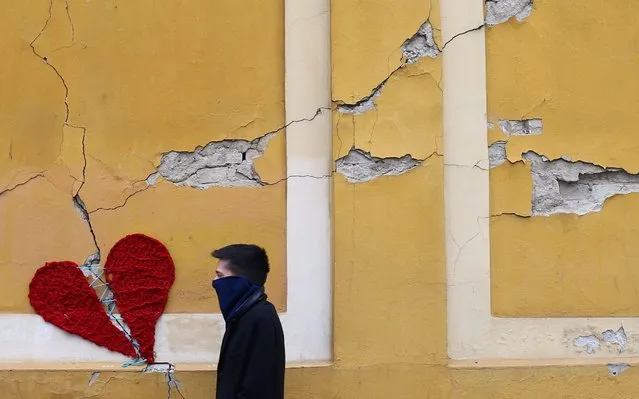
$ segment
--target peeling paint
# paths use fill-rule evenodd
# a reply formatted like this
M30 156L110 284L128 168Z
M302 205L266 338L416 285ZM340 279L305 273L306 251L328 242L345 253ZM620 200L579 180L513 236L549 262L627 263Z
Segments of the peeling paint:
M506 152L506 147L507 141L497 141L492 144L488 147L489 165L491 169L498 166L502 164L507 161Z
M393 176L400 175L422 164L422 160L413 159L409 154L399 158L377 158L368 153L356 148L352 148L347 155L336 160L336 171L346 177L347 181L352 183L365 182L372 180L381 176Z
M587 352L588 354L592 354L600 348L601 344L599 339L592 335L590 336L580 336L575 339L573 343L575 347L581 348Z
M486 0L486 8L485 21L487 25L494 26L506 22L513 17L520 22L527 18L531 15L533 6L533 0Z
M228 187L251 187L264 185L259 176L255 170L253 161L263 155L269 141L275 134L270 133L251 141L239 139L230 139L212 142L203 147L199 147L191 152L184 152L172 151L163 155L156 172L165 179L179 186L185 186L203 189L215 186ZM157 180L156 176L151 175L146 181L151 184Z
M639 192L639 175L626 173L623 169L615 168L606 168L586 162L578 161L572 162L565 159L550 160L542 155L530 151L523 154L523 158L531 162L533 182L532 214L544 216L560 213L583 215L592 212L597 212L601 210L606 199L616 195Z
M407 64L412 64L418 61L420 58L425 57L436 58L441 52L434 39L433 30L432 26L429 20L426 20L414 35L403 43L401 48Z
M523 136L534 135L538 135L542 133L542 127L543 127L541 119L523 119L521 120L500 120L499 125L504 134L509 135L518 135Z
M610 376L615 377L619 375L631 367L629 364L625 363L620 363L616 364L609 364L607 365L609 372Z
M616 332L612 330L607 330L602 333L603 340L609 344L618 345L620 354L626 349L627 345L627 337L623 327L620 327Z

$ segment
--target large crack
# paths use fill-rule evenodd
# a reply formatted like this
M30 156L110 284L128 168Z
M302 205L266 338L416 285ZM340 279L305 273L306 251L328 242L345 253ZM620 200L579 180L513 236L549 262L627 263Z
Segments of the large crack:
M459 37L483 29L487 24L482 24L476 27L465 30L454 35L447 41L440 48L434 40L433 31L429 16L413 36L405 40L401 47L402 51L403 59L401 64L376 86L371 90L370 94L353 103L347 103L341 100L336 100L332 101L336 104L336 110L341 113L358 115L372 110L376 108L375 99L380 96L382 90L391 77L404 68L415 63L420 59L424 57L435 58L442 54L447 46ZM436 81L437 86L441 88L438 81Z
M56 74L64 89L64 102L65 112L63 126L82 130L82 155L83 159L82 176L82 180L72 196L72 201L74 206L79 212L84 221L86 222L96 248L97 260L99 263L101 252L91 222L89 213L85 205L80 196L80 192L86 181L87 156L86 155L86 127L75 125L70 122L70 108L68 100L69 94L69 87L66 81L58 69L48 61L48 57L37 52L35 45L37 41L44 33L52 19L52 12L54 1L50 0L49 5L47 18L43 26L34 39L29 43L33 54L41 60ZM71 25L72 39L71 46L75 38L75 28L71 19L68 1L65 0L65 5L68 18ZM90 258L96 255L91 255Z

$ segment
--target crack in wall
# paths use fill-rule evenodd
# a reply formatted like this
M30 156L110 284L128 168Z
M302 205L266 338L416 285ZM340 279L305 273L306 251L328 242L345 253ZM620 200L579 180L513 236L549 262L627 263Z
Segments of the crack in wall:
M175 366L171 363L154 363L146 366L142 371L142 373L164 373L167 386L167 398L170 399L172 395L172 391L175 390L179 394L182 399L186 397L182 394L179 381L175 377Z
M80 191L84 185L86 178L87 157L86 156L86 128L83 126L78 126L70 123L70 109L68 100L69 94L69 88L64 78L57 68L49 62L47 57L38 53L35 47L35 43L44 33L52 19L52 12L54 1L50 0L48 10L48 16L42 28L33 40L29 44L33 54L41 60L55 73L62 85L64 90L64 103L65 113L63 122L63 126L67 126L73 128L82 130L82 153L83 159L82 180L78 188L73 194L72 199L74 207L79 211L83 219L87 223L96 248L96 252L99 263L100 251L87 209L80 197ZM65 1L65 5L72 33L72 39L75 40L75 28L72 22L67 1Z
M352 104L345 103L337 105L336 110L341 113L358 115L369 111L375 109L376 105L374 100L381 95L381 91L384 86L390 78L393 75L391 74L372 90L371 94Z
M83 220L86 222L94 244L96 248L96 252L92 255L87 258L87 262L90 259L94 259L98 264L101 259L101 253L93 227L91 221L89 212L88 212L85 204L80 197L78 193L72 197L74 207L80 214Z
M26 185L32 181L41 178L46 178L46 176L41 172L37 174L32 176L21 182L15 184L11 186L5 188L0 191L0 197L1 197L6 194L15 190L16 189Z
M240 139L228 139L210 142L206 146L197 148L191 152L184 152L172 151L164 154L157 169L158 175L179 186L186 186L195 188L204 189L215 186L228 187L252 187L264 185L254 166L254 160L262 156L270 140L274 137L275 133L270 133L251 141Z
M485 5L485 23L490 26L495 26L499 24L504 23L513 18L520 22L527 18L531 15L533 7L533 0L486 0Z
M549 159L532 151L521 154L524 159L531 162L531 169L533 181L532 210L532 216L548 216L553 214L562 213L582 215L601 210L605 201L612 196L639 192L639 174L631 174L620 168L605 168L594 164L581 161L570 161L562 158L554 160Z
M434 40L433 29L429 16L425 22L420 26L416 33L402 44L401 48L404 59L400 65L394 70L380 83L376 87L372 89L370 94L353 103L347 103L337 100L333 101L337 103L336 110L341 113L352 114L358 115L372 110L376 108L375 99L379 97L384 86L393 75L403 68L416 62L421 58L426 57L435 58L441 54L449 43L453 42L457 38L466 34L480 30L486 26L483 24L478 26L453 35L440 49ZM438 82L435 83L440 87Z
M407 172L422 164L423 160L414 159L408 154L398 158L397 157L379 158L373 156L369 153L357 148L351 148L348 154L340 158L335 161L337 172L345 176L347 181L351 183L358 183L370 181L382 176L396 176Z
M100 375L100 372L96 371L92 372L91 376L88 382L88 386L91 386L96 382Z
M502 131L506 135L520 136L537 135L542 134L543 128L542 120L538 118L532 118L534 119L511 120L500 120L499 125Z

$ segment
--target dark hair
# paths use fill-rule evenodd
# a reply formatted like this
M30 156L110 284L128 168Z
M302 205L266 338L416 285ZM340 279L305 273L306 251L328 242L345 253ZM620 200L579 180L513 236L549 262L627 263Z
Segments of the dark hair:
M248 278L255 284L262 287L266 281L268 272L270 271L268 257L265 250L257 245L247 244L233 244L215 250L210 254L216 259L228 261L230 270L236 275Z

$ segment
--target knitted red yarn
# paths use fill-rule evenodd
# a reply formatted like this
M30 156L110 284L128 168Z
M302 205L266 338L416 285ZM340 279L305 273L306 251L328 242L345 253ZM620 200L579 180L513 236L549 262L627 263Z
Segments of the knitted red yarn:
M131 357L136 357L135 350L127 338L113 325L105 311L95 291L88 283L85 276L75 263L70 261L50 262L37 270L29 286L29 299L34 310L46 321L69 333L77 335L96 344Z
M173 261L166 247L156 239L140 234L134 234L125 237L116 243L109 253L105 265L105 273L107 281L114 295L117 307L123 319L130 329L132 337L140 344L140 354L149 363L154 363L154 349L156 324L165 309L169 291L175 279L175 270Z

